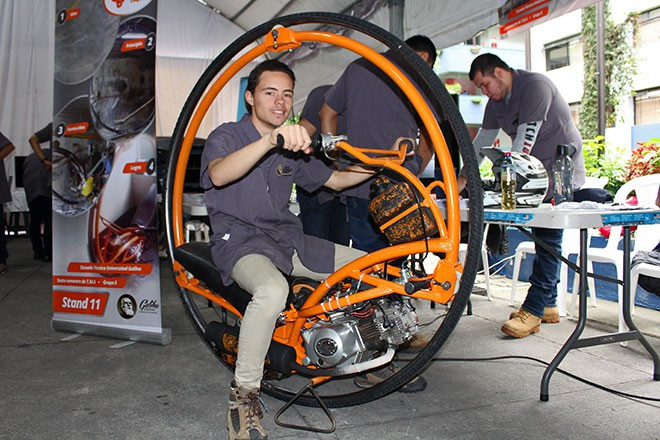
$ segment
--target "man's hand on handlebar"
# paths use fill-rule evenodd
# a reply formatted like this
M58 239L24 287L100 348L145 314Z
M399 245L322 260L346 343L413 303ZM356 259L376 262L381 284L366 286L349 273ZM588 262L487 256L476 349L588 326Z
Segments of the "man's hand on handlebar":
M312 153L311 139L306 129L299 124L280 126L272 131L269 136L269 140L273 147L277 147L294 152L302 151L307 154Z

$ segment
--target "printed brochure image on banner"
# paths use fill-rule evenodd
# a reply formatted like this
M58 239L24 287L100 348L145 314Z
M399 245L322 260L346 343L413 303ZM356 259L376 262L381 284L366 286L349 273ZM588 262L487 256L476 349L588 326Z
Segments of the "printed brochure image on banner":
M72 3L57 0L55 89L53 127L53 329L163 344L171 342L171 331L162 328L157 227L156 153L154 115L155 109L155 58L157 2L148 0L137 2L95 1Z

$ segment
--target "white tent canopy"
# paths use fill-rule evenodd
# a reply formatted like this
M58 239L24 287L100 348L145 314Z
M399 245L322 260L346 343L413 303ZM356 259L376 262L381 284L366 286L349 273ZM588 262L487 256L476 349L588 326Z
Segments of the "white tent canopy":
M218 0L208 1L216 10L206 6L195 0L158 0L157 79L157 135L170 135L182 105L194 83L212 59L246 30L274 17L306 11L342 12L359 3L352 0L301 0L293 2L284 0ZM5 0L0 3L1 36L0 55L3 66L0 70L0 82L4 85L0 100L0 129L14 142L19 156L31 153L27 140L30 135L51 121L52 112L55 0ZM469 38L477 32L495 23L497 19L497 9L505 0L448 0L441 2L430 0L416 0L406 2L404 12L404 32L406 37L420 33L429 35L440 48ZM345 66L355 56L342 50L331 48L304 60L298 61L294 67L298 76L297 101L303 100L309 90L317 85L334 81ZM213 125L235 118L238 86L233 82L223 94L218 105L214 106L200 132L204 137ZM384 28L388 28L389 18L387 2L379 1L379 8L368 20ZM9 159L6 163L9 169L14 166Z
M156 131L159 136L170 135L187 96L204 69L224 48L247 30L275 17L303 12L316 11L347 13L369 10L368 20L386 30L391 22L387 0L206 0L207 6L200 0L158 0L157 54ZM52 120L54 35L56 0L3 0L0 4L0 83L4 85L0 98L0 130L14 142L17 156L31 154L27 138ZM440 49L469 39L477 33L497 23L499 7L504 6L505 0L407 0L403 9L403 38L422 33L429 36ZM344 68L356 55L339 48L325 48L308 57L296 61L293 66L298 78L295 111L299 110L308 92L315 86L334 82ZM247 75L248 66L244 75L237 75L224 90L211 109L197 135L204 138L212 128L221 123L236 118L239 77ZM378 50L382 49L372 39L356 37ZM9 175L13 175L13 159L4 161ZM557 3L578 3L585 0L562 0Z

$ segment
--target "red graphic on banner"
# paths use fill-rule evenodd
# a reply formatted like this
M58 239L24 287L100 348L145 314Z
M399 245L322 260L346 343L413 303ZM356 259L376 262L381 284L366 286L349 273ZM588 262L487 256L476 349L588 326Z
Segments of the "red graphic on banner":
M550 2L552 0L532 0L528 2L511 10L506 18L512 19L518 16L536 8L542 5Z
M96 277L65 276L64 276L52 276L52 284L58 286L80 286L89 287L112 288L118 288L120 289L124 287L126 283L126 279L122 278Z
M146 42L146 38L141 39L131 40L130 40L123 43L121 48L121 52L126 52L136 50L144 49L145 47Z
M133 14L137 12L142 9L152 1L150 0L132 0L128 1L124 0L103 0L103 4L107 12L113 15L122 16Z
M547 6L535 11L534 11L500 27L499 34L506 34L512 30L530 23L543 17L548 15L549 10Z
M147 169L147 162L134 162L132 163L128 163L124 166L123 173L126 174L142 173L146 173Z
M77 273L97 273L141 275L146 275L151 273L152 269L152 264L123 264L101 263L71 262L68 266L67 271Z
M89 127L89 123L87 122L78 122L80 123L67 124L65 128L65 132L64 135L70 135L87 132Z
M71 20L79 17L80 15L80 8L74 8L67 11L67 20Z
M53 291L53 311L59 313L69 313L100 316L103 316L105 311L109 295L106 293L69 292L64 291Z

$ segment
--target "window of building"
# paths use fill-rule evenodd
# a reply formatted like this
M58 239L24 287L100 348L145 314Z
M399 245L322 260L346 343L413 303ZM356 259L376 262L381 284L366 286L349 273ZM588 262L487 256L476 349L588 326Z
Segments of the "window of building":
M559 68L568 66L572 63L576 63L576 47L579 41L577 35L547 44L544 47L546 62L546 71L550 71Z
M660 88L659 88L637 92L634 98L635 122L636 125L660 123Z

